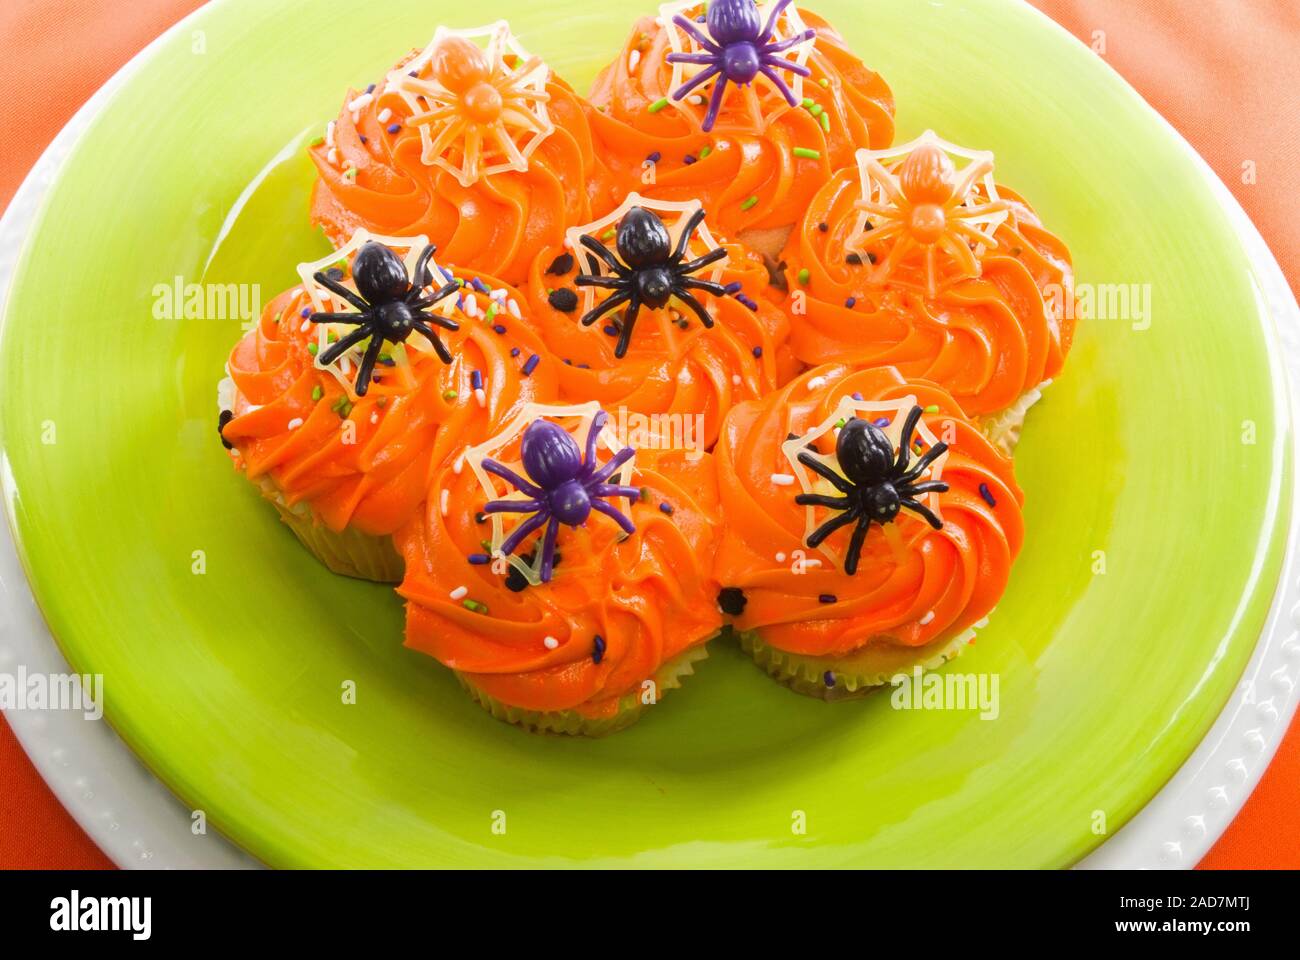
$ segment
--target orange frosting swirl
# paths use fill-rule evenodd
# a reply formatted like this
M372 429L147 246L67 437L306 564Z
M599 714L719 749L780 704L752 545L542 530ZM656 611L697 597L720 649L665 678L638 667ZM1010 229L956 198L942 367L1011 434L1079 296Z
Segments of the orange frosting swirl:
M701 450L713 446L726 411L737 402L758 397L784 383L802 367L786 346L790 325L786 316L763 297L770 277L760 257L738 244L723 244L729 256L718 282L737 283L758 309L752 310L733 297L701 297L716 323L706 329L691 311L641 309L626 356L615 358L616 337L605 332L611 317L600 318L590 327L581 326L582 305L569 312L558 310L549 302L552 290L576 290L577 264L561 274L547 272L564 248L545 248L533 262L525 288L529 317L550 352L557 359L560 397L576 402L598 400L618 420L617 407L640 415L703 415Z
M552 73L545 86L548 113L554 129L528 158L527 169L489 173L466 187L448 170L422 162L422 140L406 100L382 81L373 92L373 99L354 113L348 107L360 94L350 90L334 124L331 142L316 143L308 149L319 174L312 193L311 218L338 247L360 227L385 235L425 235L437 245L440 259L519 283L541 246L562 243L565 226L590 220L589 180L594 165L593 146L584 109L578 97L565 82ZM424 64L417 73L426 79L431 76L432 64ZM414 53L396 67L402 70Z
M999 195L1010 204L1008 219L994 233L998 246L979 257L980 276L951 282L928 297L921 269L905 263L885 283L874 282L872 262L850 252L859 217L853 203L861 196L856 168L841 169L816 195L783 252L791 292L784 305L792 315L791 349L806 363L844 362L895 366L906 376L930 379L950 392L968 416L984 416L1009 408L1023 393L1058 375L1072 342L1074 313L1061 308L1073 294L1073 273L1069 251L1059 239L1045 229L1025 200L999 185Z
M556 388L554 364L544 360L526 377L521 365L544 349L528 325L505 313L496 322L507 330L499 335L482 318L453 311L459 331L438 331L454 357L450 365L413 345L418 333L405 345L410 367L381 365L365 397L352 398L334 374L316 367L309 349L318 332L302 315L312 302L301 286L278 295L265 309L258 325L239 340L226 367L236 389L232 419L223 430L237 468L253 480L268 478L290 506L306 500L318 520L336 532L349 525L371 536L389 535L416 513L427 495L431 473L455 453L492 435L527 402L552 400ZM482 375L484 404L479 405L471 382L475 369ZM489 277L480 278L490 287L507 289L508 297L522 304L523 296Z
M485 494L468 468L457 475L448 465L435 476L436 488L447 488L450 507L445 516L434 503L395 534L395 542L406 561L406 577L397 590L408 601L406 644L466 675L484 693L510 706L539 711L572 710L592 719L615 715L621 697L634 692L667 661L711 638L722 627L712 569L717 513L716 477L711 457L676 451L640 450L636 455L632 484L649 489L648 500L617 503L637 529L627 538L611 519L594 514L582 528L562 527L556 546L561 559L551 580L514 593L491 565L470 565L465 557L482 549L486 528L474 515L485 506ZM474 609L451 595L463 586ZM597 656L595 637L604 638L603 654ZM671 503L671 515L659 508Z
M801 10L799 15L818 33L807 63L813 74L803 81L803 94L811 107L791 107L765 77L745 88L730 87L715 126L708 134L701 129L706 107L685 101L661 105L673 89L673 67L664 59L671 50L666 31L652 16L639 19L618 57L599 74L592 89L590 123L597 149L601 194L592 201L598 215L615 207L630 190L661 200L701 200L717 228L734 237L743 231L787 227L801 217L813 194L838 168L852 163L855 149L887 147L893 136L893 95L882 78L856 58L826 21ZM656 153L653 183L644 182L646 159Z
M767 398L736 406L728 416L715 452L725 531L716 558L720 584L743 589L748 601L734 623L739 630L760 629L764 643L793 654L840 657L874 644L914 647L957 634L988 614L1001 596L1023 538L1022 495L1013 476L1011 461L999 455L944 389L926 381L906 379L893 368L861 370L840 363L814 368ZM773 483L773 474L788 474L792 466L780 447L790 434L804 435L831 415L841 398L857 393L866 401L900 401L909 396L928 411L922 420L951 447L941 473L950 490L937 496L943 527L938 531L905 510L890 525L871 524L856 576L848 576L831 558L804 546L805 508L794 501L799 487ZM851 535L852 524L833 533L827 542L842 553ZM833 449L834 436L826 435L818 447L824 453ZM795 551L804 551L808 566L799 568Z

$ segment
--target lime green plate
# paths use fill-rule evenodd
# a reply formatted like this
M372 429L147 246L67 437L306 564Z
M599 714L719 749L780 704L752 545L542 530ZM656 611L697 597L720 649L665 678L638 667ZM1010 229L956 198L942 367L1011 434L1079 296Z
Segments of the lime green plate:
M1026 6L983 0L812 3L894 87L901 141L931 127L950 140L997 151L1000 179L1030 198L1073 249L1080 281L1149 290L1150 314L1083 321L1065 374L1031 413L1018 459L1029 535L1006 597L974 647L949 669L998 676L1000 713L894 711L888 696L826 706L779 689L726 643L636 728L599 742L535 737L489 719L436 663L401 648L402 609L390 589L333 577L315 563L229 465L216 437L214 387L241 320L157 319L158 287L183 282L259 284L263 301L295 282L294 265L324 250L306 218L311 172L302 147L336 111L346 87L367 84L457 8L417 0L285 2L223 0L200 12L144 63L84 136L51 191L18 267L0 354L0 415L10 519L38 602L75 669L104 675L108 719L151 768L209 822L270 865L1070 865L1136 813L1195 747L1230 693L1256 639L1275 586L1289 502L1288 422L1250 267L1190 150L1094 55ZM526 43L583 90L645 6L492 0L475 20L509 16Z

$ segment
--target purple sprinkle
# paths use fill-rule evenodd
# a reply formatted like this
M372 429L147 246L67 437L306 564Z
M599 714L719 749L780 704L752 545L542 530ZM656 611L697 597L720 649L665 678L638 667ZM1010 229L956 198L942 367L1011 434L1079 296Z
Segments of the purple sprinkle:
M672 515L674 511L672 505L667 502L661 502L659 505L659 510L667 515Z
M606 648L606 641L599 635L593 636L593 648L592 659L595 664L599 664L603 658Z
M845 303L845 307L851 309L855 306L856 302L856 297L851 296L846 299Z
M981 483L978 488L981 496L990 507L996 507L996 501L986 483Z
M366 87L365 93L370 94L368 93L373 93L376 85L373 82Z
M609 336L618 336L618 330L612 325L607 325L603 327L603 332Z
M581 363L576 365L579 369L583 369L585 370L590 369L590 365L586 363Z
M453 273L448 268L439 266L439 269L443 274L446 281L451 282L455 280Z
M819 602L825 604L829 604L837 602L837 597L833 594L819 594Z
M413 70L408 72L408 76L418 78L419 74L419 70Z
M740 295L736 299L753 312L756 312L758 308L757 302L745 295Z
M471 374L471 381L472 389L481 389L483 385L483 378L480 370L474 369Z
M391 358L383 359L382 357L379 361L380 364L391 367L396 365L396 361Z
M570 358L565 358L562 362L566 365L572 366L572 362Z
M860 392L855 392L851 394L853 399L857 401L862 402L864 398L863 397Z
M304 307L300 313L301 317L305 319L310 317L313 311L308 307Z
M683 161L684 165L690 165L698 161L696 156L690 154L684 155Z
M660 151L654 151L646 157L647 162L655 163L659 162L662 156Z
M756 358L761 358L763 354L762 346L755 346L752 351L753 356Z
M474 553L467 556L467 558L469 563L473 565L485 565L489 563L491 559L489 555L484 553Z
M457 309L462 310L464 309L464 299L462 295L458 295L457 300Z
M823 676L823 681L826 687L833 688L836 682L835 675L832 671L826 671Z
M889 417L881 417L874 421L874 426L881 428L887 427L891 421Z
M495 324L492 328L494 332L500 335L504 335L507 331L506 326L499 324Z
M386 129L389 134L397 134L401 128L401 124L395 122L389 125L388 125Z
M733 295L739 293L743 287L740 281L734 281L725 285L724 290L727 295Z
M364 135L359 135L360 142L364 145L368 143L368 138Z
M484 294L488 294L491 290L477 276L471 280L471 284L477 292Z
M529 376L535 369L540 361L540 357L533 353L525 363L522 369L523 376Z
M516 357L521 353L520 348L517 347L513 347L510 352L511 357Z

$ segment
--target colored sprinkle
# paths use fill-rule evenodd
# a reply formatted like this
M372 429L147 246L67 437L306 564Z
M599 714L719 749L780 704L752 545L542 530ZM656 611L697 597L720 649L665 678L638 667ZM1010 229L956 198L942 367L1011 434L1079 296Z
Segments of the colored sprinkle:
M672 505L667 502L660 502L659 507L660 511L667 515L672 515L674 511Z
M752 349L752 353L755 358L761 358L763 354L763 350L761 346L756 346Z
M649 502L652 496L652 493L649 487L641 487L639 494L639 498L641 502Z
M752 195L741 204L741 210L748 210L757 205L759 201L758 195Z
M939 412L939 406L936 404L932 404L925 407L923 412L927 414L933 414Z
M552 636L548 635L543 639L543 644L546 649L551 650L557 649L560 645L558 639Z
M471 374L471 383L473 390L481 389L483 385L483 378L480 370L474 369Z
M846 299L845 303L845 307L851 309L855 306L856 302L856 297L851 296Z
M814 104L808 108L811 115L815 117L821 116L825 109L819 104Z
M819 595L819 603L828 604L837 603L837 595L824 593Z
M811 98L806 97L801 100L801 106L806 109L810 109L811 107L815 105L815 101Z
M690 165L697 162L697 158L692 155L688 154L683 157L683 165Z
M529 376L535 369L540 361L540 357L533 353L525 363L522 369L523 376Z
M349 167L343 174L344 179L355 181L357 174L357 169L354 167Z
M835 429L841 429L845 426L846 422L845 418L839 418L834 425Z
M699 157L701 160L707 157L712 151L711 145L707 145L700 150Z
M450 496L450 490L444 487L440 493L440 512L442 516L447 516L449 512Z
M924 626L933 621L935 614L933 610L928 612L918 621L919 625Z
M821 155L819 151L814 149L801 147L797 147L792 150L794 156L812 159L819 159Z
M487 615L488 609L487 605L474 600L467 599L463 601L463 606L473 612Z
M801 268L797 275L798 282L801 284L807 284L810 278L810 270L807 268Z
M823 676L823 681L826 687L833 688L836 684L836 679L833 671L826 671Z
M617 336L619 331L612 325L607 325L602 328L602 330L605 334L612 337Z
M468 595L468 588L462 585L452 590L449 594L450 599L455 600L460 600Z
M773 473L770 478L772 483L779 486L790 486L794 484L796 479L793 475L782 473Z
M873 422L875 427L882 428L888 427L891 421L889 417L881 417Z
M823 112L819 118L820 124L824 131L829 132L830 126L830 118L828 113Z
M990 507L996 507L996 501L986 483L981 483L978 488L980 495Z
M310 355L315 356L318 352L318 344L315 342L313 342L308 345L308 351Z
M830 226L825 222L818 222L817 229L821 232L828 232Z
M468 562L473 565L487 565L490 561L490 556L485 553L473 553L467 556Z
M743 295L738 295L736 299L752 311L757 311L758 305L756 301L742 294Z
M734 281L725 285L724 290L727 295L733 295L741 291L743 285L738 281Z
M851 394L851 397L858 402L863 402L864 399L861 393L856 391Z
M322 136L316 136L310 143L310 147L317 147L323 145L325 142L325 138Z
M662 156L660 151L654 151L646 157L646 160L651 163L656 163L660 161Z
M288 430L294 430L301 426L304 422L302 418L294 418L288 422L287 427Z
M443 392L443 399L448 402L454 401L459 395L457 390L453 389L449 389Z
M825 376L817 376L810 379L807 384L807 388L811 391L817 390L824 386L827 382Z
M401 127L400 123L393 122L395 123L390 124L386 129L389 134L396 134L400 131Z
M503 335L507 332L507 328L500 324L495 324L492 328L495 333L499 335Z
M321 386L318 385L313 388L311 395L311 399L314 401L318 401L322 399L323 395L323 390Z
M517 347L512 347L510 353L511 357L516 357L520 354L521 350Z
M829 86L829 79L824 77L818 81L819 85L825 88Z
M648 111L651 113L656 113L658 112L668 105L668 98L661 98L648 106Z
M595 664L599 664L603 658L606 648L606 641L599 635L593 636L593 646L592 659Z

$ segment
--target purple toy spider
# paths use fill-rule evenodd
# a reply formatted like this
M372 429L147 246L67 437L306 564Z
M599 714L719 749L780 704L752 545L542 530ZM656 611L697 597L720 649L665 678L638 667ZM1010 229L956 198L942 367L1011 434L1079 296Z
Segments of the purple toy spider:
M546 525L542 545L541 582L551 580L557 533L560 523L575 527L585 523L593 509L610 517L629 535L635 531L635 525L615 507L601 498L640 498L639 488L605 482L636 452L630 447L625 447L598 469L595 458L597 437L608 417L602 409L593 419L587 435L585 459L573 438L560 426L545 420L534 421L524 431L521 443L521 460L531 482L493 459L482 460L483 469L506 480L530 498L522 500L495 500L485 504L484 513L532 513L500 544L502 554L511 554L528 535Z
M783 59L781 53L814 37L816 32L810 28L798 35L776 42L771 42L777 19L791 0L778 0L764 28L754 0L709 0L706 18L709 36L702 33L694 23L679 14L673 18L675 24L695 39L705 52L695 53L669 53L665 59L670 63L702 65L707 68L671 93L673 100L681 100L692 90L721 74L715 86L702 127L706 133L713 128L729 80L739 86L749 85L760 72L771 81L792 107L799 103L776 69L785 69L801 76L810 76L809 67Z

